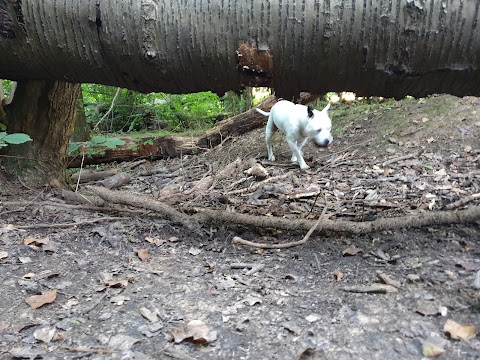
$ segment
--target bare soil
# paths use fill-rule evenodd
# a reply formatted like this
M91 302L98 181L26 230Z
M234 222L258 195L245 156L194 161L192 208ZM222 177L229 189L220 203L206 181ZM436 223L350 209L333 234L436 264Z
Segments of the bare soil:
M480 359L480 339L475 334L480 327L480 222L413 228L400 228L357 236L334 230L315 232L303 246L266 250L232 243L234 237L268 244L298 241L306 234L302 232L214 223L193 231L144 209L111 204L101 208L67 202L56 189L31 190L0 177L0 358L94 359L421 359L424 355L444 359ZM265 216L278 216L293 222L299 219L317 219L327 203L326 219L359 222L429 213L444 209L455 211L480 205L480 98L443 96L376 104L336 105L331 113L334 124L334 145L324 152L307 145L304 158L312 168L306 173L289 163L290 152L280 135L274 148L279 163L266 163L263 129L225 142L220 146L200 155L143 164L129 171L133 179L119 190L161 201L190 216L201 208ZM243 173L257 161L262 164L274 180L258 186L261 180ZM453 319L457 324L474 326L444 331Z

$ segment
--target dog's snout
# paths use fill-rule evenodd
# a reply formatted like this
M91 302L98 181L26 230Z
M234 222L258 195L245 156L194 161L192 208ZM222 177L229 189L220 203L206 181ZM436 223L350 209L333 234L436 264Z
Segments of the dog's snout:
M330 145L332 141L332 139L324 139L320 141L314 141L315 145L317 145L319 147L326 147Z

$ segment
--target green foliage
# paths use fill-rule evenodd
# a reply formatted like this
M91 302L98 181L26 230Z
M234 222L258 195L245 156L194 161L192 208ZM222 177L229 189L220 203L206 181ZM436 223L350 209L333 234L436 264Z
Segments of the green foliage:
M10 96L10 92L13 84L13 81L7 80L1 80L2 82L4 93L4 97L7 98ZM2 100L1 98L0 101Z
M32 140L27 134L19 133L8 134L5 130L6 130L6 126L4 124L0 123L0 130L2 130L2 132L0 132L0 149L6 147L10 145L15 145L22 144L29 141L33 141Z
M162 130L173 132L195 131L209 127L219 119L240 113L252 107L253 103L252 89L247 89L239 95L229 92L222 97L210 92L204 92L188 94L173 94L157 93L143 94L124 89L120 90L115 102L111 113L103 120L98 123L107 112L111 105L117 89L109 86L93 84L82 84L83 104L88 123L93 127L99 123L98 128L102 132L112 132L157 131Z
M84 143L85 148L88 150L88 154L91 155L99 153L104 153L106 149L113 149L126 143L118 138L113 137L97 136L93 136L90 140ZM80 150L79 144L75 142L71 142L68 149L68 154L73 155L78 154Z

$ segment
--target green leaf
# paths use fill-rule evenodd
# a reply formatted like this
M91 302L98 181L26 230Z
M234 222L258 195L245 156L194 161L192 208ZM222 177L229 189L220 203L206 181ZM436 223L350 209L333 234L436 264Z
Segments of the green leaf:
M80 148L78 143L77 142L73 142L69 144L68 153L70 155L77 152L78 150L79 152L79 148Z
M108 148L113 149L117 147L118 146L125 144L126 143L122 140L117 138L107 138L104 145Z
M19 133L13 133L15 134L10 134L5 136L3 139L6 143L13 144L21 144L32 140L27 134Z
M2 123L0 123L0 130L2 131L6 130L7 127L5 127L7 126Z
M5 132L0 132L0 139L3 143L4 140L3 140L6 135L7 137L7 133Z
M102 136L94 136L90 139L89 143L94 146L99 145L105 145L108 139L106 137Z

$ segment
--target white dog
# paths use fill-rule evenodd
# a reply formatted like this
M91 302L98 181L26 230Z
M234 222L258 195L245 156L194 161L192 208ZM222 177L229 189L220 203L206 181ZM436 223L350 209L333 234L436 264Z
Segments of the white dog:
M310 168L304 161L301 150L309 138L312 139L316 146L321 147L326 147L332 143L333 139L331 132L332 124L327 112L330 106L330 103L321 111L315 110L308 106L293 103L289 101L283 100L276 103L272 108L270 112L263 111L257 108L256 110L261 114L269 117L266 127L266 140L268 156L268 161L275 161L271 141L275 132L278 129L285 134L287 142L292 152L292 162L297 162L302 170Z

